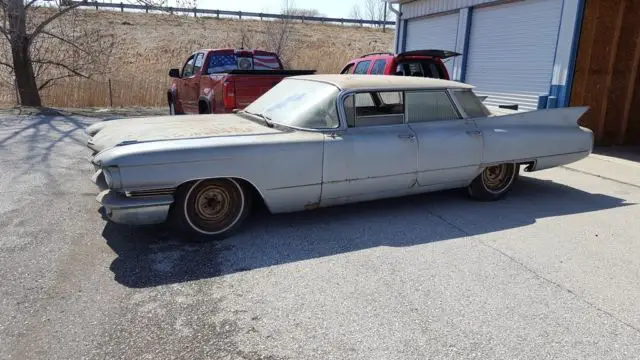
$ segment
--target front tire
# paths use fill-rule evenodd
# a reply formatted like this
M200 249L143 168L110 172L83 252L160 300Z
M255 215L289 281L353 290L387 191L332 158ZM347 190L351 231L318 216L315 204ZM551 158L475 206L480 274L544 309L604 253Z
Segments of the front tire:
M480 175L478 175L468 187L467 189L470 196L476 200L485 201L494 201L503 198L512 188L516 180L519 173L519 164L506 163L485 168Z
M251 202L251 198L240 183L233 179L211 179L202 180L181 187L177 192L175 206L172 210L179 226L190 234L192 239L200 241L205 240L218 240L226 238L233 234L238 230L249 213Z

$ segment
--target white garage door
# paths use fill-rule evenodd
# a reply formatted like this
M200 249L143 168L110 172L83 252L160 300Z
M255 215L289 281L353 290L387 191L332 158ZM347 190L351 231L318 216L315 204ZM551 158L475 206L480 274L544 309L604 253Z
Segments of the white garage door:
M408 20L406 29L407 33L405 50L437 49L455 51L458 27L459 12L447 15L413 19ZM453 73L453 57L444 62L451 77Z
M553 0L526 0L521 2L475 9L473 10L465 82L476 85L478 95L489 95L485 103L489 105L518 104L520 110L536 110L538 95L548 93L550 88L563 1Z

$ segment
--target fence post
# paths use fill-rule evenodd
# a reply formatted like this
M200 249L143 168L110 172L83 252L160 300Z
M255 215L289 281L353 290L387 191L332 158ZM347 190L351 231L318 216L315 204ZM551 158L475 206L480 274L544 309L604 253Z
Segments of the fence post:
M98 10L99 9L98 4L98 2L96 1L94 1L96 10Z
M239 10L238 14L240 21L242 18L242 12L240 11Z
M145 4L145 12L148 13L149 12L149 8L148 4Z
M263 21L263 14L262 13L258 14L260 15L260 20Z
M220 17L220 10L216 10L216 18L219 19Z
M124 12L124 6L122 2L120 4L121 12Z
M386 29L387 13L387 3L385 0L384 5L384 12L382 26L383 33L384 33Z
M197 8L194 7L193 12L194 10L194 18L197 18Z
M110 77L108 80L109 94L109 103L111 108L113 108L113 102L112 89L112 85Z

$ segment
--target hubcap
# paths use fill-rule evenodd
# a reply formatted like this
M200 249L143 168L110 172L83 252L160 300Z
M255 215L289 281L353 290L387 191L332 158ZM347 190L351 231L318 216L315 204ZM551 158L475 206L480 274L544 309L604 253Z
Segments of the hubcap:
M508 185L511 180L510 177L509 164L502 164L486 168L483 172L482 177L483 183L487 189L494 192L498 192L504 190Z
M205 234L217 234L222 233L231 228L241 219L245 207L244 200L244 194L241 187L234 180L225 180L221 181L201 181L197 183L191 188L187 194L184 209L187 221L193 229Z

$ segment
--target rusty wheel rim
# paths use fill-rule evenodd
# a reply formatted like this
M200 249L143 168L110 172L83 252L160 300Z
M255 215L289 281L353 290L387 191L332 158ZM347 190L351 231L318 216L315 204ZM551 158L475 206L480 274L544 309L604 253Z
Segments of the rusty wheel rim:
M494 166L488 167L483 171L482 176L482 182L487 190L493 193L499 193L505 190L510 184L513 178L513 172L510 164L501 164Z
M218 234L227 231L237 223L241 217L244 210L244 195L241 188L238 183L232 180L213 180L211 181L201 181L197 183L192 187L187 195L187 200L185 203L185 212L187 221L192 228L201 233L211 235Z

